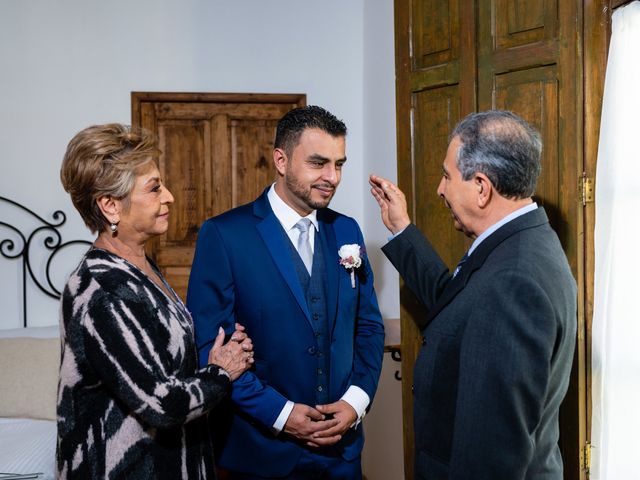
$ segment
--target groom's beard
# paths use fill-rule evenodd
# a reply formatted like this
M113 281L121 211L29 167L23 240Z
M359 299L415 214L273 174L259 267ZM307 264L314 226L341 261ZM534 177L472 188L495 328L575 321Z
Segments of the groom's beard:
M307 187L298 182L296 178L285 174L285 182L288 188L296 197L304 202L310 209L315 210L327 207L332 199L335 193L337 185L335 186L325 182L320 182ZM314 199L312 196L313 192L318 189L329 190L331 191L330 196L322 198Z

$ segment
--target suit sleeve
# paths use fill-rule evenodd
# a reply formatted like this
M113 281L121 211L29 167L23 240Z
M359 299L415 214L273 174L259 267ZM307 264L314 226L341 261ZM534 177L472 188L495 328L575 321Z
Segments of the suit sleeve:
M534 432L545 413L543 407L547 393L553 355L558 336L556 317L551 301L542 289L527 276L526 272L505 271L495 274L495 282L489 282L477 298L483 298L474 309L463 336L460 356L458 392L449 479L484 478L505 480L525 477L534 452Z
M218 404L229 393L230 385L228 375L215 365L209 365L189 375L182 376L172 373L172 365L166 361L166 356L157 354L160 348L144 328L144 318L158 318L157 310L150 308L150 301L137 296L123 288L116 293L98 286L98 291L88 304L82 320L81 334L84 351L91 366L115 397L149 425L158 428L167 428L181 425L201 415ZM127 295L117 295L125 290Z
M188 287L187 304L194 320L196 343L199 354L199 362L201 366L206 365L209 351L220 327L228 334L234 332L236 320L234 308L235 304L234 273L230 263L225 242L215 223L210 220L204 223L199 233ZM231 397L235 404L243 411L270 429L288 400L274 389L262 383L253 372L249 371L241 375L233 384Z
M384 327L374 288L374 276L368 258L364 254L363 259L363 273L360 278L355 337L354 363L351 384L359 387L367 393L371 403L376 390L381 370L384 350ZM362 234L358 228L358 244L364 245L364 240Z
M414 224L410 224L404 231L390 241L381 249L391 262L404 280L406 284L427 309L433 307L451 278L447 267L437 254L427 239Z

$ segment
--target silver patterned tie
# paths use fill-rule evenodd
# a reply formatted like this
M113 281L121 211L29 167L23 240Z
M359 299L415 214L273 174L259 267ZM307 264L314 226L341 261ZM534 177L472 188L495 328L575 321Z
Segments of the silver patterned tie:
M297 250L310 276L312 272L313 254L309 238L309 232L311 224L311 220L307 218L302 218L296 223L295 227L300 231L297 244Z

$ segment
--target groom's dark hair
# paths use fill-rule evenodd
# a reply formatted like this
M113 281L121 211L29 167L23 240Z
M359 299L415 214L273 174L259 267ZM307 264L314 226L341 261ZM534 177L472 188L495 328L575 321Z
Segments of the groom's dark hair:
M274 147L283 149L289 157L292 151L298 143L301 135L304 130L310 128L317 128L335 137L346 136L347 130L345 123L323 108L318 106L311 105L293 109L286 113L279 121L277 127Z

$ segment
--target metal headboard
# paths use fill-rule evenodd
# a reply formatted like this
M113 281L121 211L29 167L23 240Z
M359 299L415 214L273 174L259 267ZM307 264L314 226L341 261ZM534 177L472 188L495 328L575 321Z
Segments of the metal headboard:
M24 212L38 222L34 228L21 229L0 219L0 255L6 259L21 261L21 279L23 315L23 326L27 327L28 322L27 309L27 281L29 277L41 292L52 298L59 299L62 294L54 285L51 279L51 265L53 260L60 251L72 245L82 244L91 245L91 242L84 240L75 240L63 242L59 229L66 221L66 214L59 209L52 214L52 221L47 221L25 206L5 197L0 196L0 204L5 203L13 207L19 212ZM44 278L38 275L31 262L32 248L39 243L34 240L44 234L42 244L48 250L44 272ZM1 227L11 232L14 238L6 238Z

